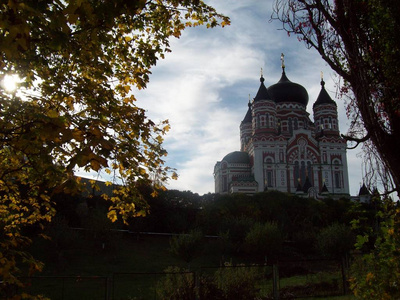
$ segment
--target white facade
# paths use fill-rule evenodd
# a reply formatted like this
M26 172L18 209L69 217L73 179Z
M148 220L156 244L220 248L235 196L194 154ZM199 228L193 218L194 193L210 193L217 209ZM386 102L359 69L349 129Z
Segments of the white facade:
M346 141L340 137L336 104L326 92L323 81L321 81L321 91L313 106L314 122L311 121L306 110L308 102L308 92L300 85L292 82L287 78L283 67L282 77L279 82L267 88L264 84L264 77L259 78L261 83L256 96L249 105L248 110L240 126L240 133L241 149L227 155L214 166L215 193L229 193L236 192L251 193L269 190L276 190L315 197L326 195L336 198L349 196L349 187L346 152Z

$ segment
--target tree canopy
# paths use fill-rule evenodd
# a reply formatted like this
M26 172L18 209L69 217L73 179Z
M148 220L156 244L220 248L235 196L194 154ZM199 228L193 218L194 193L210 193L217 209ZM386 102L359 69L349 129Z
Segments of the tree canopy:
M398 18L400 11L397 1L391 0L338 0L334 1L326 0L276 0L273 18L280 20L284 28L289 34L293 33L310 48L314 48L328 64L343 80L340 84L342 95L348 100L347 105L348 116L352 123L348 134L345 138L358 144L364 142L366 164L367 168L366 176L370 184L375 185L377 181L371 180L382 174L381 182L386 192L396 191L400 196L400 159L397 152L400 146L400 75L400 22Z
M210 27L229 25L229 19L199 0L97 1L89 0L66 0L16 1L12 0L0 2L0 81L8 74L16 74L22 79L19 90L11 92L0 86L0 209L1 245L0 262L2 281L11 283L16 280L12 275L15 270L14 248L22 241L21 229L26 226L50 220L56 212L50 197L57 192L73 192L78 190L79 182L73 174L77 168L96 172L103 170L112 176L117 174L123 185L108 199L112 203L108 215L112 221L120 214L125 221L130 216L146 214L147 207L136 187L139 182L150 183L152 178L157 177L156 185L162 186L168 178L177 175L163 163L167 152L162 146L163 136L170 128L167 120L157 124L147 118L145 111L135 104L134 89L144 89L149 80L150 68L169 51L169 38L180 36L185 27L203 25Z

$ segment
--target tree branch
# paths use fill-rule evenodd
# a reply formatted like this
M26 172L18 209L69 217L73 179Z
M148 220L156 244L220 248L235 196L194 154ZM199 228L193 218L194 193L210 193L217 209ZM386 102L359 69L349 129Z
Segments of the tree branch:
M357 148L360 143L367 141L370 137L371 136L370 133L367 133L367 135L361 138L357 138L349 136L342 134L341 133L341 137L348 141L356 142L356 145L352 147L347 147L347 149L353 149Z

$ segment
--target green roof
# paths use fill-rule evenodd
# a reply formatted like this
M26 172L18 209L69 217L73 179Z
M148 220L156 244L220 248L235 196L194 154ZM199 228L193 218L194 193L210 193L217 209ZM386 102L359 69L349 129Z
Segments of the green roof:
M239 151L235 151L226 155L222 160L223 161L225 161L229 163L244 163L248 164L250 163L250 159L248 154L247 152Z

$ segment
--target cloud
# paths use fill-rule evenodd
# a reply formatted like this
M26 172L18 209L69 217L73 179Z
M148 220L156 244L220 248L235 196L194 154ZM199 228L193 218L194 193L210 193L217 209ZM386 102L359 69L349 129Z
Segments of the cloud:
M333 73L314 50L309 50L293 36L289 38L285 32L279 30L280 24L276 22L269 23L273 1L238 1L234 0L222 1L208 1L219 11L231 17L232 25L225 28L208 29L196 27L185 29L181 38L171 41L172 52L153 69L147 89L137 92L138 105L145 108L150 119L157 120L169 119L172 128L166 137L164 146L168 152L167 165L177 168L180 178L176 181L170 181L169 187L181 190L190 190L201 194L214 191L213 169L216 162L230 152L239 150L239 125L247 110L248 95L255 96L259 86L260 69L263 68L266 86L276 83L281 75L280 53L285 53L285 62L287 74L290 80L304 86L309 93L310 99L308 109L312 118L312 105L320 91L320 71L323 71L327 89L334 99L335 86ZM348 158L352 193L358 192L360 177L360 162L350 150ZM346 132L348 126L343 104L337 100L338 106L341 132Z

